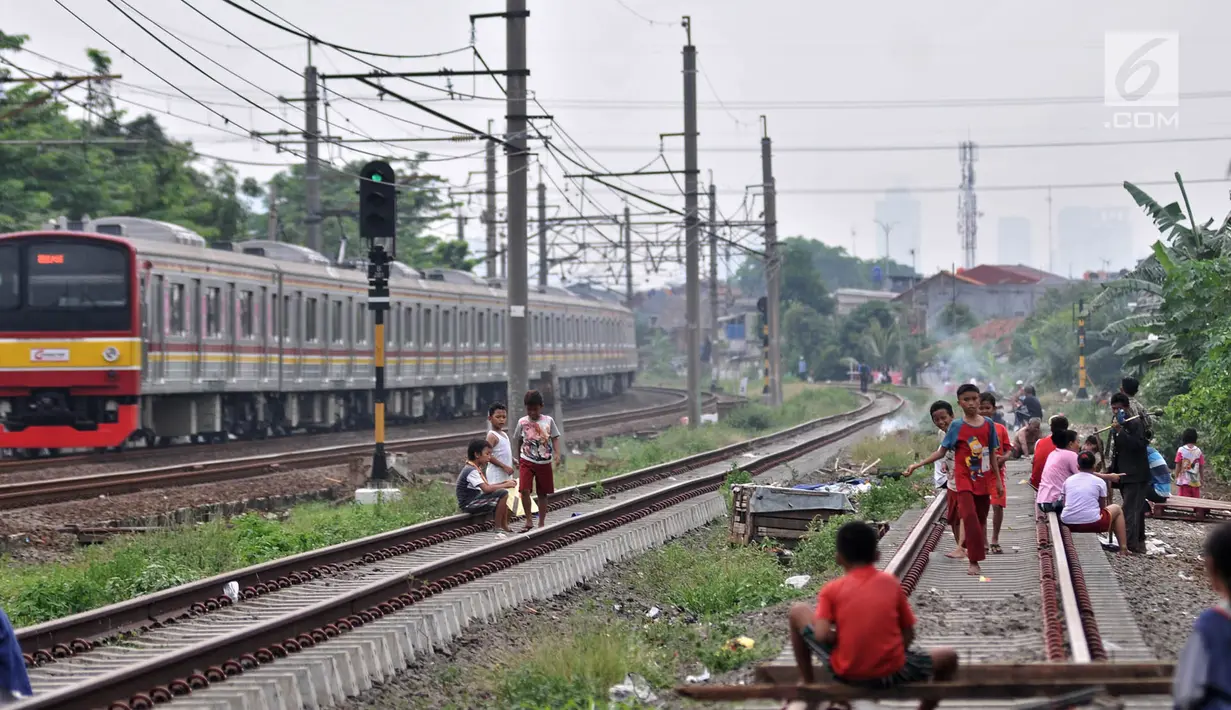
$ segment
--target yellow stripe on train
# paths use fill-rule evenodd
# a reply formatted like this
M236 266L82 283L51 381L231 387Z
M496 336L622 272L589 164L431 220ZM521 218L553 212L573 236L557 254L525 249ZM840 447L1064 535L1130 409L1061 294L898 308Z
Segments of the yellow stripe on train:
M56 369L140 369L142 362L142 344L140 339L128 338L85 338L81 339L0 339L0 369L8 370L21 369L37 370Z

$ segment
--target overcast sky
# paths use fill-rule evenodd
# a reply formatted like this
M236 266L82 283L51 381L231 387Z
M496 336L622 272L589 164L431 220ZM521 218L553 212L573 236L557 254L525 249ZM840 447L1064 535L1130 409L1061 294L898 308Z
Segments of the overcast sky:
M1166 181L1177 170L1193 181L1188 194L1199 217L1222 216L1227 210L1224 176L1231 156L1231 80L1226 79L1231 52L1221 31L1231 23L1231 4L1204 0L1083 0L824 3L798 0L530 0L528 31L529 87L568 134L611 171L636 170L658 155L659 134L682 131L681 15L691 15L700 68L700 163L705 181L712 169L724 216L759 215L762 203L745 189L760 182L759 115L765 114L774 143L780 236L802 235L875 256L874 204L887 187L915 188L923 206L923 244L917 265L926 273L962 260L957 224L958 141L983 143L975 168L980 217L979 262L996 262L998 218L1018 215L1031 220L1033 265L1046 268L1048 208L1045 189L1000 190L996 187ZM227 136L220 119L188 100L149 92L174 93L167 85L121 54L51 0L0 0L3 31L30 34L29 49L83 67L86 46L109 50L123 79L116 94L208 125L159 116L176 137L192 140L202 152L237 160L280 163L295 159L255 142ZM467 46L471 40L468 14L503 11L499 0L261 0L268 8L327 41L389 53L424 54ZM298 71L307 62L305 43L215 0L126 0L175 35L274 95L302 95L302 79L244 47L189 8L190 4ZM1103 104L1106 31L1178 32L1180 106L1142 109L1179 115L1179 127L1109 128L1115 110ZM177 86L209 103L243 128L267 131L290 127L243 102L162 48L105 0L60 0L100 32ZM408 105L334 100L329 108L340 133L354 130L378 138L440 136L373 112L367 106L426 125L446 125ZM441 100L443 93L392 81L389 86L474 126L503 125L503 102ZM1066 206L1133 207L1122 188L1053 189L1053 215ZM505 66L504 20L486 19L477 23L476 45L494 69ZM1086 267L1113 256L1121 266L1144 254L1156 235L1146 217L1134 211L1132 240L1119 255L1090 255ZM470 53L412 61L371 59L389 70L472 69ZM168 39L209 74L264 106L276 106L271 97ZM1184 139L1188 142L1086 147L996 149L997 144ZM482 156L436 162L432 168L459 186L483 167ZM644 176L634 184L676 208L684 199L670 178ZM367 70L335 50L317 48L313 58L322 73ZM935 145L947 149L874 152L806 152L800 148ZM455 79L455 89L490 98L501 94L491 80ZM441 157L466 156L480 144L416 144ZM605 210L622 210L621 197L592 184L586 194ZM356 99L375 95L357 82L336 81L328 88ZM667 161L675 170L684 167L679 138L667 139ZM49 72L55 65L20 53L11 57L27 68ZM669 266L638 283L660 283L683 272ZM1165 202L1179 197L1172 184L1146 189ZM274 107L272 112L297 125L303 120L298 109ZM548 173L562 187L562 170L538 148ZM266 179L276 168L236 165L244 173ZM1163 49L1159 59L1163 85L1173 68ZM333 147L326 154L336 161L362 156ZM568 207L549 181L549 204ZM575 206L582 203L575 185L565 195ZM472 222L467 235L478 245L479 226ZM544 134L559 136L560 130L542 121ZM606 264L577 270L602 275ZM482 207L477 197L467 214L477 215Z

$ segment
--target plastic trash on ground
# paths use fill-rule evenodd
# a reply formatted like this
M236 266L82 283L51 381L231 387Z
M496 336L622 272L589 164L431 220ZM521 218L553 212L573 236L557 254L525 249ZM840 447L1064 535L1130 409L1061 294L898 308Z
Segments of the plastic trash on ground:
M689 684L702 683L708 681L711 677L711 675L707 668L703 666L700 674L686 676L685 682Z
M736 651L743 649L752 650L755 646L755 640L752 639L746 636L741 636L729 640L726 646L729 650Z
M661 613L660 608L656 606L652 606L646 613L646 617L652 620L658 617Z
M609 689L609 700L616 703L634 700L650 703L658 701L649 684L643 677L637 674L629 673L620 684L613 686Z
M230 581L224 585L223 591L226 597L228 597L233 603L237 603L240 597L239 586L236 581Z
M784 582L784 586L789 586L797 589L801 589L808 584L811 578L811 575L796 575L786 579Z

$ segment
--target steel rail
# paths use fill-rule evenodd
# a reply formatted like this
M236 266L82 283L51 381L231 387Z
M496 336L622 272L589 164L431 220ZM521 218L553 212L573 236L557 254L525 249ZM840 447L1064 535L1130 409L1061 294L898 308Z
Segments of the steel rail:
M136 631L153 624L162 625L189 614L203 613L230 604L229 598L218 594L224 584L235 580L247 596L254 596L338 571L337 567L357 560L371 562L405 550L422 547L489 529L492 525L480 516L459 514L243 568L126 601L16 630L16 635L23 652L38 664L89 650L96 640ZM814 428L861 415L877 405L871 397L866 403L848 412L816 419L778 433L600 480L604 494L630 490L650 482L742 454L751 448L794 436ZM589 482L558 490L548 498L548 511L563 508L587 499L596 482Z
M69 454L42 458L0 459L0 474L77 464L92 464L121 463L184 453L213 444L202 443L198 444L180 444L165 448L137 448L114 452ZM651 407L664 407L669 405L686 410L686 392L674 388L658 387L634 387L634 391L677 395L681 398L675 402L660 404ZM580 417L566 417L565 424L580 425L589 417L598 417L603 415L587 415ZM343 432L319 432L296 435L301 438L310 439L328 436ZM605 400L586 400L577 406L586 408L600 404ZM707 394L705 405L713 403L713 395ZM279 437L267 441L279 441L286 437ZM621 416L627 413L621 412L610 416ZM632 412L641 410L627 410L630 417ZM261 440L249 440L254 444ZM437 422L427 422L428 426Z
M130 699L134 708L154 698L170 700L173 694L188 692L203 681L216 682L323 641L447 590L612 529L698 495L715 491L724 483L727 471L720 471L663 487L591 512L573 516L547 527L433 561L405 574L392 574L353 590L242 629L171 651L157 658L123 667L15 704L14 710L89 710ZM757 474L841 439L898 411L906 401L892 394L897 401L896 407L801 441L742 464L743 469ZM754 446L762 446L805 433L823 420L816 420L786 431L720 450L729 455ZM875 400L855 412L864 411L875 405Z
M203 462L174 464L152 468L4 484L0 484L0 510L106 495L116 495L172 485L192 485L245 478L259 475L348 463L356 456L369 453L372 445L368 442L321 447L297 452L281 452ZM686 395L682 400L624 412L577 417L565 423L584 428L666 415L682 409L686 404ZM397 440L386 443L388 452L419 452L464 445L476 436L476 431ZM702 406L714 403L717 398L709 394Z

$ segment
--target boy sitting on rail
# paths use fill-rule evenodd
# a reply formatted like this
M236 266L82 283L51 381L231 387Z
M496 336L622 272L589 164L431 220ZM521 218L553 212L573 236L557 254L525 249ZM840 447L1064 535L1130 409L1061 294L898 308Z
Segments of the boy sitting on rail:
M956 671L959 658L953 648L934 649L929 652L910 651L916 619L897 578L875 567L879 556L877 530L863 521L843 524L836 535L836 562L845 571L843 576L824 585L819 593L815 610L805 604L795 604L789 615L790 637L802 684L815 683L811 654L815 653L838 682L875 689L894 687L900 684L952 679ZM922 701L920 710L931 710L939 701ZM808 710L814 710L819 704L813 703Z
M996 430L992 421L979 414L980 392L976 386L964 383L957 390L959 404L965 416L953 422L939 448L927 458L908 467L903 475L909 476L920 467L931 464L945 457L950 450L955 454L954 474L956 478L957 497L967 558L969 562L968 575L981 576L980 562L986 557L986 538L985 531L992 493L1000 490L1000 448Z
M492 449L484 439L475 439L468 444L467 461L456 482L456 492L459 508L464 513L483 514L494 510L494 526L501 531L512 532L508 525L509 513L507 498L510 489L516 486L516 480L508 480L491 485L482 473L489 461Z
M1207 575L1214 590L1220 598L1217 605L1202 612L1194 622L1194 629L1179 657L1173 682L1173 701L1175 710L1218 710L1231 707L1231 655L1227 651L1231 646L1231 524L1222 523L1206 537L1203 556Z

